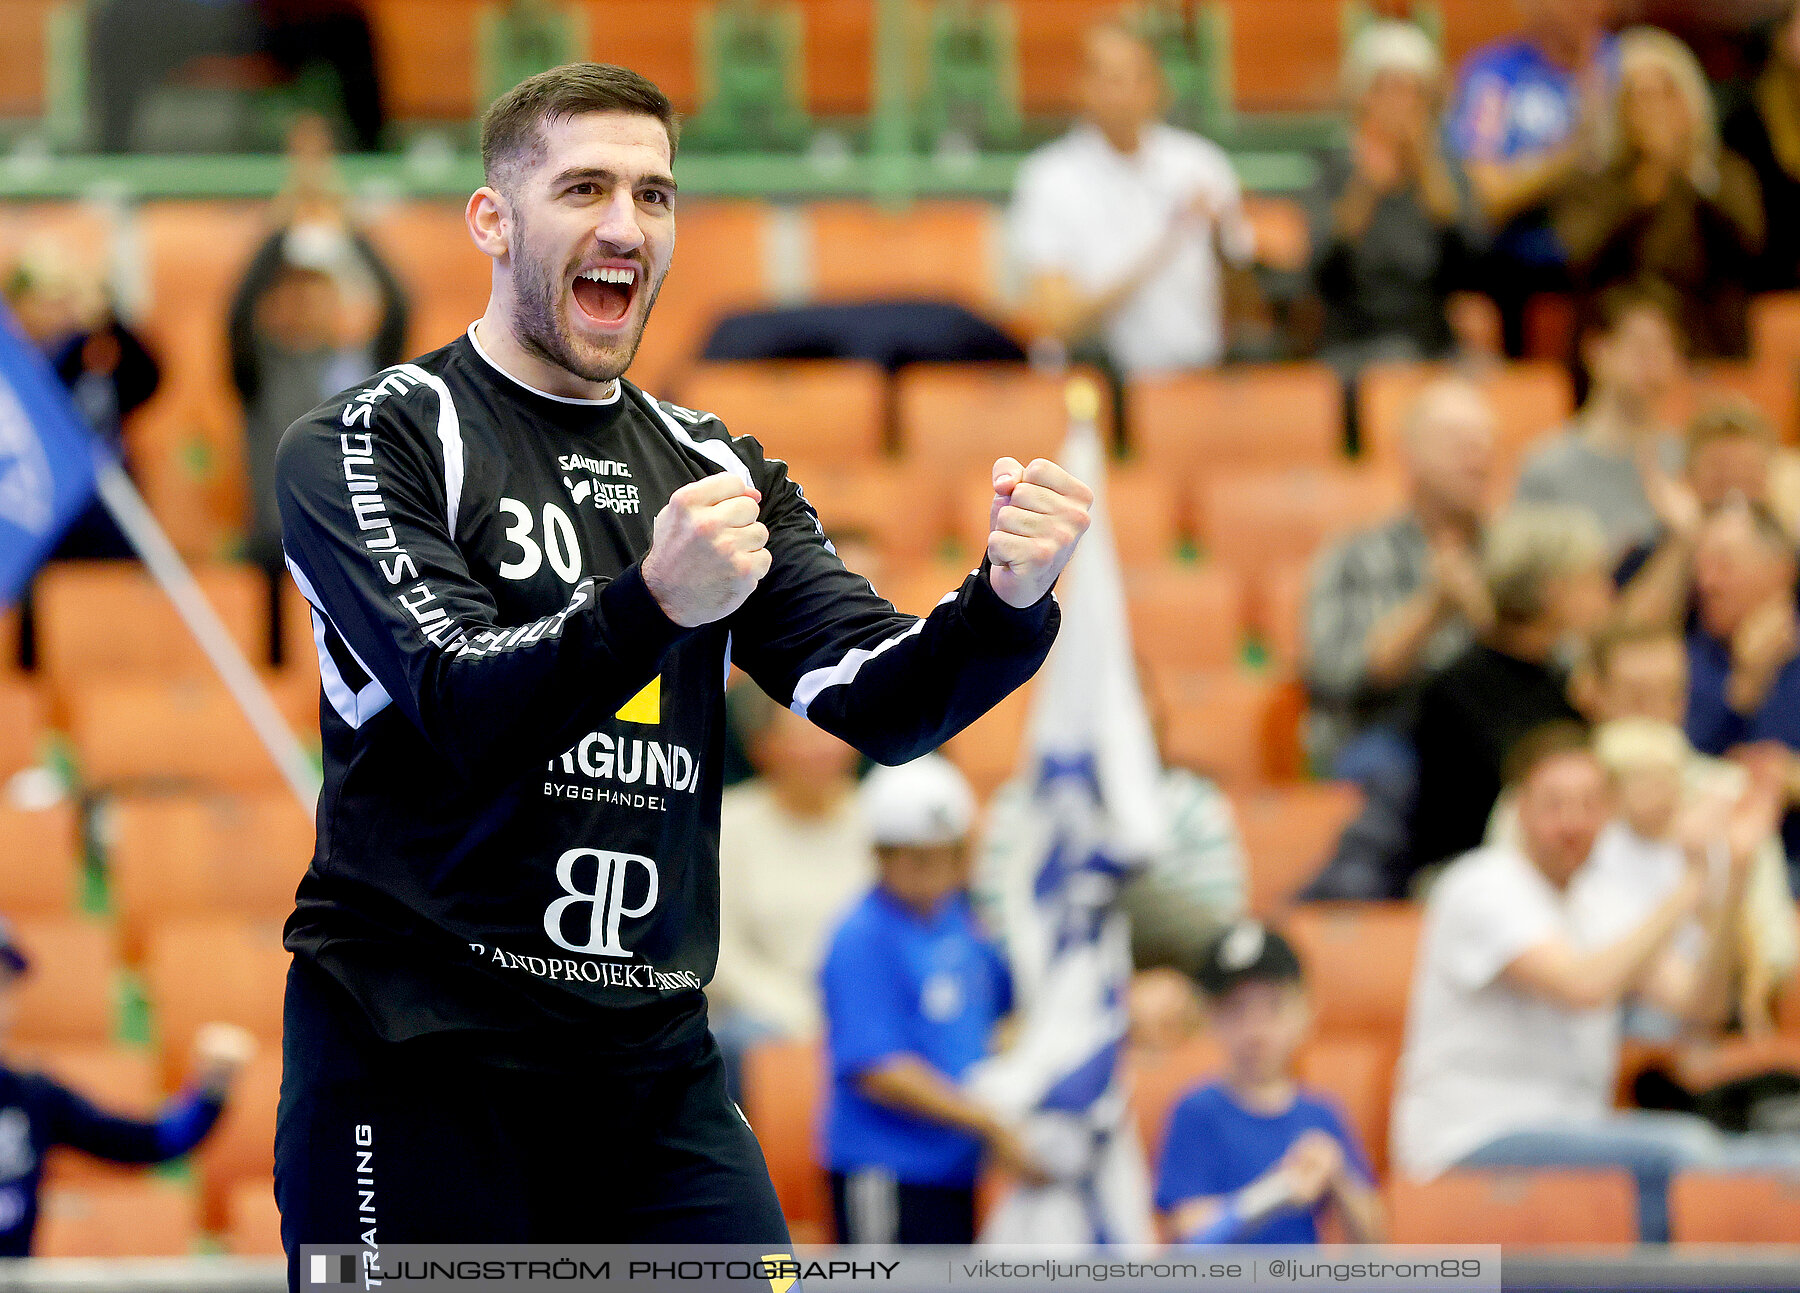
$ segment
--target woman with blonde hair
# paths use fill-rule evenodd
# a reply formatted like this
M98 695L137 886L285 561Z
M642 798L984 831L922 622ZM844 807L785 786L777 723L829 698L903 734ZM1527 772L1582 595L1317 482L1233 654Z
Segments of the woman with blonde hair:
M1604 289L1622 283L1658 283L1679 298L1682 327L1697 357L1742 356L1747 345L1747 282L1764 241L1764 225L1759 186L1750 165L1720 145L1715 109L1703 74L1690 50L1679 39L1655 28L1637 27L1622 34L1618 43L1619 73L1606 128L1606 164L1598 174L1568 187L1552 215L1585 307Z

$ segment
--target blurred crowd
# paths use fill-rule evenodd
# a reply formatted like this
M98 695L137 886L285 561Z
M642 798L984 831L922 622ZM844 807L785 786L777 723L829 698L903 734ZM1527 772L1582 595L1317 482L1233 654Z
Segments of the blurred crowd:
M1800 4L1772 27L1766 63L1727 114L1683 42L1649 26L1609 31L1603 0L1519 0L1520 30L1449 70L1420 26L1379 18L1351 39L1341 74L1348 144L1320 160L1299 250L1278 260L1305 285L1281 351L1319 356L1349 383L1382 360L1447 361L1405 414L1405 506L1317 555L1304 604L1307 755L1319 775L1359 786L1363 806L1302 896L1306 901L1422 900L1425 920L1393 1103L1392 1164L1422 1178L1459 1165L1621 1165L1637 1177L1641 1237L1667 1239L1669 1177L1697 1166L1800 1166L1799 1076L1776 1074L1762 1115L1709 1119L1703 1091L1664 1090L1653 1108L1615 1111L1613 1083L1625 1041L1767 1035L1800 956L1800 460L1767 411L1744 399L1707 403L1681 424L1667 412L1692 363L1745 355L1752 296L1800 287ZM864 776L856 752L742 684L729 700L748 775L724 798L719 969L709 991L715 1033L735 1063L767 1040L823 1038L831 1074L822 1150L840 1237L951 1243L974 1238L976 1176L985 1162L1031 1182L1043 1164L959 1082L1003 1037L1013 997L1004 954L983 931L984 878L1004 869L1028 788L1010 784L985 807L945 762ZM1373 1239L1384 1233L1371 1152L1331 1099L1298 1079L1310 1027L1306 967L1280 929L1246 916L1247 860L1227 796L1198 770L1169 766L1162 789L1172 834L1123 899L1134 920L1133 1052L1152 1059L1205 1028L1223 1048L1219 1074L1176 1106L1154 1175L1166 1237L1195 1242ZM1218 364L1234 355L1233 278L1271 261L1224 150L1161 119L1165 93L1156 50L1123 19L1095 26L1083 51L1079 122L1023 163L1009 213L1023 339L1038 363L1090 362L1121 379ZM283 429L330 394L404 357L408 294L358 222L324 120L302 116L289 133L290 175L221 328L242 413L249 497L242 555L283 578L270 479ZM131 415L158 387L156 349L133 328L120 282L52 248L32 248L4 273L4 299L97 429L132 465ZM1584 397L1567 425L1543 427L1515 482L1503 479L1494 411L1479 376L1523 348L1544 293L1571 303L1566 352ZM271 52L319 35L279 6L217 6L221 50ZM61 556L129 555L99 510L66 540ZM843 533L845 559L880 585L879 555ZM355 108L356 142L379 127L378 99Z

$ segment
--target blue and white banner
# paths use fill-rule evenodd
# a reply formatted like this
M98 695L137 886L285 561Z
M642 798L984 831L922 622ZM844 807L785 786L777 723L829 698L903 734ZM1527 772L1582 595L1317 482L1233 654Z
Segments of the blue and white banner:
M0 306L0 609L17 601L39 566L58 543L69 525L86 509L94 494L100 447L46 361L4 306Z
M1016 1120L1053 1184L1017 1190L991 1215L983 1242L1143 1243L1152 1237L1147 1175L1117 1067L1127 1028L1127 998L1132 969L1128 921L1117 903L1121 889L1164 846L1167 830L1160 788L1162 770L1133 662L1122 578L1105 505L1105 458L1095 423L1096 392L1085 382L1071 386L1071 427L1061 462L1097 490L1092 524L1061 582L1062 629L1039 678L1022 777L996 798L979 880L1012 964L1021 1019L1012 1044L972 1073L968 1089L1003 1116Z

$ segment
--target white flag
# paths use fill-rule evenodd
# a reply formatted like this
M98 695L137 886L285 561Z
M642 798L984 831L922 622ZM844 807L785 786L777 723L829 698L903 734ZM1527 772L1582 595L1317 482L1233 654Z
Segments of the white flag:
M1092 523L1059 587L1062 629L1039 678L1023 773L994 806L983 877L1012 967L1021 1017L1014 1044L970 1074L970 1091L1004 1116L1017 1120L1055 1184L1015 1191L988 1221L983 1242L1147 1243L1153 1241L1146 1171L1117 1070L1126 1030L1131 961L1128 923L1117 902L1121 889L1164 844L1167 829L1160 791L1161 768L1132 656L1123 583L1105 504L1105 456L1095 423L1096 395L1090 383L1071 383L1071 426L1061 463L1096 489Z

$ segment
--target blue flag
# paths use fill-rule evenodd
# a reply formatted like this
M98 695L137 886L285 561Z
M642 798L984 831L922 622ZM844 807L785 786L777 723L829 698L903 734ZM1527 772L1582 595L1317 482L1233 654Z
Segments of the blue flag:
M0 610L16 602L38 568L94 497L97 456L104 451L74 407L67 392L43 356L22 332L9 310L0 305Z

